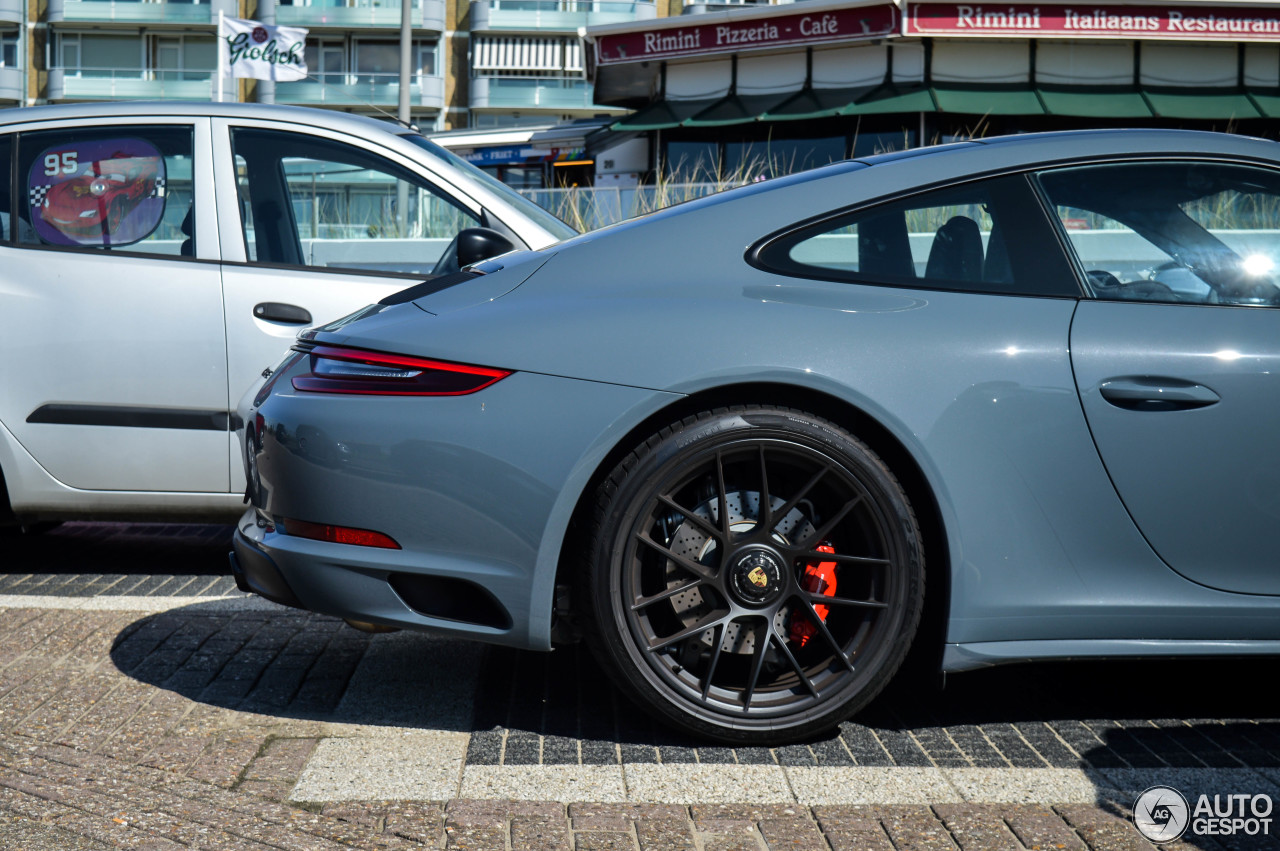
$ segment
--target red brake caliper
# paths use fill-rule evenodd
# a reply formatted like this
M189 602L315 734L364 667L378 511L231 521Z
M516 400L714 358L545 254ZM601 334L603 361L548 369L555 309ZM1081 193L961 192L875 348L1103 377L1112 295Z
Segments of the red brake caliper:
M800 580L802 588L811 593L831 597L835 596L837 580L835 572L837 563L833 561L824 561L816 564L808 563ZM817 625L801 610L793 614L790 632L790 640L804 647L808 641L817 631ZM818 552L834 554L836 549L828 542L824 541L814 549ZM814 610L820 619L825 623L829 610L827 606L816 604Z

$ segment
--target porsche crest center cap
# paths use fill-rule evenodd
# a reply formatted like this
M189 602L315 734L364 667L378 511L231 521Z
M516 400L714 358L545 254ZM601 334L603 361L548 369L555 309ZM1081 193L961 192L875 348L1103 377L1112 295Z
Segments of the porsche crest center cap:
M738 554L735 558L730 569L730 587L738 601L746 605L755 606L765 605L774 601L782 591L782 563L769 549L748 549Z

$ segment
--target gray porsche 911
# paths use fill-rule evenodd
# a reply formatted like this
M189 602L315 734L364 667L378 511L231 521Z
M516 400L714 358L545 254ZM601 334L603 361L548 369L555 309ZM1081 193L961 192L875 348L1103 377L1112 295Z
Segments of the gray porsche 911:
M584 640L626 694L667 722L700 736L738 743L781 743L827 729L865 705L896 672L912 646L950 672L1017 660L1096 656L1280 653L1280 230L1280 147L1270 141L1179 131L1097 131L979 140L849 161L723 193L535 251L512 253L421 284L303 337L242 414L251 506L238 526L233 562L243 587L283 603L377 625L432 630L531 649Z

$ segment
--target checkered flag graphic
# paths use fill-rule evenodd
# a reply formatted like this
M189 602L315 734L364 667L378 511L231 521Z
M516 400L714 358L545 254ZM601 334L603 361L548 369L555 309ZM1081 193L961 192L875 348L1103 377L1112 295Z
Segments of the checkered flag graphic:
M166 184L164 176L158 176L155 180L151 197L164 197Z
M30 186L29 195L29 203L31 208L41 207L44 206L46 197L51 187L50 185Z

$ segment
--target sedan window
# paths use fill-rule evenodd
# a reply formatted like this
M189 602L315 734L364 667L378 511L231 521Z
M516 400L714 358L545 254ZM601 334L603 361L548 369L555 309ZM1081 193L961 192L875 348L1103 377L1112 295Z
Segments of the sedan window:
M1276 306L1280 300L1280 173L1256 167L1221 163L1148 162L1063 169L1042 174L1038 177L1095 296L1101 299Z
M125 126L101 129L72 128L20 134L16 175L18 186L18 242L23 245L114 250L187 257L195 256L191 128L186 126L145 127Z
M480 224L479 217L415 175L389 161L352 146L319 137L285 132L238 128L232 134L247 256L249 261L422 276L430 275L458 231Z
M1016 175L927 192L839 216L770 241L758 252L757 261L773 270L794 276L911 287L1027 295L1079 296L1078 288L1024 177Z

